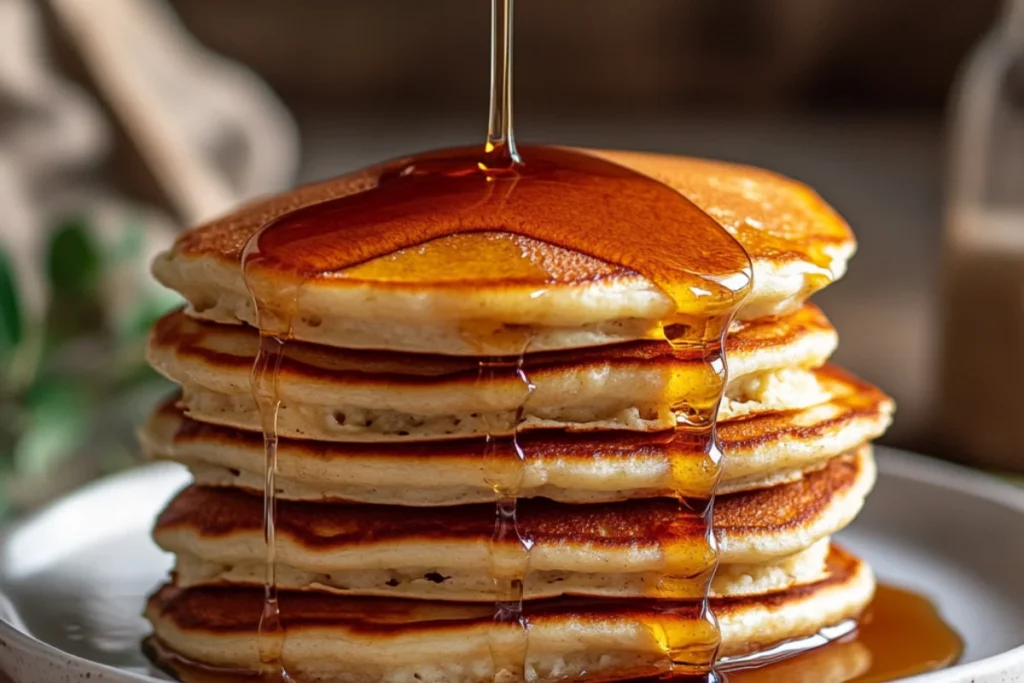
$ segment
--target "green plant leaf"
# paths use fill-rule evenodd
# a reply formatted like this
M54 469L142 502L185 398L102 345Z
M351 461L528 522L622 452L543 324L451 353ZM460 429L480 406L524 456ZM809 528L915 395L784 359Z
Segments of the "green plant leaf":
M52 237L49 248L47 267L48 278L52 289L50 303L46 318L46 348L49 350L60 346L62 342L75 340L89 334L100 334L105 329L106 318L100 292L102 257L83 219L69 219L58 225Z
M18 288L15 279L13 264L5 251L0 248L0 369L12 359L14 349L21 342L24 333L23 326L23 313L20 305Z
M72 218L66 220L57 227L51 239L48 260L48 277L55 294L60 295L88 296L94 294L98 287L101 264L101 258L84 219Z
M11 507L11 502L3 486L0 486L0 520L6 520ZM0 473L0 480L5 482L8 480L8 476L6 472Z
M14 449L14 468L18 475L29 476L41 476L49 472L74 452L77 447L87 438L91 419L91 401L90 394L86 387L65 378L54 378L41 381L32 387L25 397L26 427Z

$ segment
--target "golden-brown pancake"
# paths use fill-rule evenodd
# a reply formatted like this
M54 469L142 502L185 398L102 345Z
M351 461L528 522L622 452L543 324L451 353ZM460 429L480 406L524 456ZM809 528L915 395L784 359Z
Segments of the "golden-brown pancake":
M494 530L494 506L485 504L430 509L429 515L401 506L353 505L279 501L276 522L278 572L290 567L297 580L356 594L401 594L410 597L493 601L495 587L490 578L490 540ZM651 499L592 505L565 505L542 499L519 501L516 527L531 540L530 573L525 583L528 598L569 593L605 596L692 597L703 593L701 582L662 582L662 576L694 577L708 567L709 551L702 511L686 512L672 499ZM821 469L793 483L719 497L715 509L715 529L722 565L773 563L804 550L846 526L859 511L874 482L875 470L869 446L834 459ZM260 582L264 565L262 498L236 489L191 486L172 501L158 519L153 537L160 546L188 560L180 577L185 583L243 579Z
M495 625L493 606L340 596L322 593L285 591L280 597L281 619L286 633L281 650L284 669L301 680L400 681L483 683L495 680L489 643L492 629L513 627ZM615 680L658 674L667 667L665 632L673 633L679 640L707 638L707 622L700 614L699 603L670 601L560 598L525 603L524 612L530 628L526 667L532 681L555 681L587 676ZM156 633L146 649L158 664L173 671L185 659L240 672L259 669L258 625L263 609L263 591L257 587L164 587L150 598L145 612ZM810 634L858 615L873 595L874 581L868 566L834 546L824 576L816 582L764 595L713 599L711 604L722 630L721 656L739 655Z
M493 602L495 598L494 579L486 573L447 575L436 572L404 572L400 570L363 570L352 572L312 572L280 564L275 569L277 587L290 590L316 590L346 595L363 595L480 602ZM661 577L642 573L622 574L604 573L532 572L525 577L524 593L529 600L567 595L614 598L639 596L681 599L702 593L706 580L670 579L674 585L658 582ZM824 573L830 538L826 537L804 550L783 558L764 563L728 564L719 566L710 583L710 596L731 597L767 593L819 580ZM192 555L182 554L177 557L174 572L177 585L184 587L204 585L261 586L265 580L266 569L264 565L252 563L226 565L206 561Z
M495 501L483 459L485 443L477 438L409 444L327 442L282 438L278 444L276 485L280 499L340 501L418 506L453 505ZM715 474L699 444L667 433L602 432L574 434L551 430L526 432L518 439L525 456L519 497L544 497L568 503L592 503L680 494L698 497L711 488ZM831 400L804 410L767 414L720 422L717 430L724 454L719 492L735 491L791 481L831 458L879 436L890 422L893 402L875 388L832 366L814 371L818 382ZM259 433L207 424L190 419L171 401L156 410L139 434L146 456L179 461L191 467L199 484L263 490L265 460L263 438Z
M637 273L553 245L505 233L496 231L465 234L434 240L361 265L341 273L329 273L304 284L293 325L295 338L335 346L468 355L518 354L525 334L535 350L585 347L650 337L672 310L670 297ZM805 185L761 169L705 160L627 152L591 152L659 179L684 194L733 234L751 256L754 285L739 314L741 319L754 319L795 310L812 293L842 275L856 244L847 224ZM241 270L241 253L247 239L267 222L291 210L374 187L378 175L393 162L260 201L185 234L153 264L158 280L185 295L194 314L221 322L256 322Z
M664 430L676 424L670 403L678 396L711 402L718 383L713 368L696 350L675 352L664 342L642 341L591 349L529 354L522 368L534 387L527 397L526 385L515 371L481 377L478 360L448 356L348 350L303 343L287 343L277 382L280 404L278 432L291 437L341 441L419 440L477 436L511 430L522 405L520 429L563 428L578 431L599 429ZM732 380L726 391L728 400L719 413L724 420L736 414L807 407L826 400L827 395L806 369L820 366L836 346L836 333L819 309L809 305L786 317L736 324L726 342ZM148 358L156 369L184 387L183 403L190 417L205 422L255 430L261 428L249 376L260 340L254 329L197 321L178 311L159 320L150 338Z

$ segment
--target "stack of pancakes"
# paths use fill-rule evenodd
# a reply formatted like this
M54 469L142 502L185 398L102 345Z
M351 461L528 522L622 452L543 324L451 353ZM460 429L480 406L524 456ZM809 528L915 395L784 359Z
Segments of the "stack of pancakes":
M676 632L699 631L700 598L662 581L668 558L692 555L706 545L704 526L682 512L675 497L708 490L708 458L672 435L676 419L667 400L669 384L693 370L652 337L673 306L663 292L635 273L541 242L494 230L443 238L355 267L343 279L319 281L299 300L278 375L277 568L285 669L300 680L475 682L495 678L489 642L498 590L491 574L495 493L482 458L486 434L515 427L524 453L517 524L532 543L523 589L529 633L526 676L532 680L623 678L657 672L665 665L665 619ZM719 412L718 434L725 454L713 524L721 558L709 600L722 629L721 657L752 653L858 616L875 589L869 567L829 542L858 513L875 477L870 441L886 429L894 406L881 392L826 362L838 343L836 331L807 297L841 275L856 245L847 226L816 194L797 182L757 169L701 160L632 153L592 152L660 180L683 193L736 237L753 261L753 286L725 340L730 379ZM152 595L146 613L155 630L148 649L159 664L182 675L194 664L249 672L260 669L258 626L263 609L265 566L263 523L264 442L249 375L261 340L240 264L245 243L263 224L291 210L366 188L366 173L301 188L186 233L153 267L157 278L186 297L189 307L161 319L150 338L149 357L156 369L182 386L182 395L157 408L141 433L146 454L187 464L196 480L170 503L155 527L156 543L177 556L173 581ZM480 375L478 357L513 356L524 332L532 341L521 367L534 387L524 399L522 381L511 375Z

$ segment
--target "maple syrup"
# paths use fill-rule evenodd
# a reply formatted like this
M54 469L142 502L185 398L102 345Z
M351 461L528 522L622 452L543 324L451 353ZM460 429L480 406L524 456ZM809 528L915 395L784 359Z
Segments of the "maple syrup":
M676 673L708 674L720 641L717 625L707 606L707 594L718 559L711 523L721 455L713 427L727 377L722 338L751 283L751 265L745 250L720 225L670 187L631 170L572 150L544 147L516 148L511 123L512 0L494 0L492 20L492 80L489 130L485 148L458 148L422 154L382 166L374 186L362 192L294 211L264 226L247 244L243 259L245 282L253 298L263 337L252 380L266 432L265 530L269 546L274 536L274 484L277 398L275 370L307 282L345 279L353 267L439 238L484 231L503 231L579 252L644 275L672 300L675 312L662 325L662 336L675 354L702 358L708 371L705 383L678 381L669 388L681 438L698 442L706 456L706 490L698 491L699 505L692 510L681 495L694 493L689 471L677 471L680 506L704 524L706 543L699 551L665 549L664 581L697 584L705 619L681 631L677 619L656 620L653 629ZM496 499L495 529L491 547L491 573L495 588L495 628L491 643L496 675L524 678L528 626L522 616L522 585L529 566L530 534L516 520L516 502L525 454L517 441L518 424L488 433L483 462ZM267 547L267 616L261 624L261 656L265 669L287 676L280 660L281 634L275 632L273 549ZM530 340L524 335L518 357L480 360L480 382L511 372L523 386L522 406L533 387L521 367ZM472 325L462 329L472 339ZM377 269L380 282L390 279Z
M654 625L655 635L678 672L706 673L715 659L719 640L717 624L706 606L706 596L718 557L712 526L714 496L722 456L715 434L716 412L727 382L722 338L750 282L750 264L744 251L723 229L675 191L645 176L579 153L553 148L525 147L520 162L497 171L482 164L479 149L456 149L422 155L397 168L386 168L375 189L290 213L266 226L251 242L245 257L246 280L255 298L263 342L253 384L276 388L276 378L266 376L288 338L303 284L318 277L344 277L347 268L441 236L489 228L520 234L619 263L645 275L674 299L677 314L662 327L665 340L680 358L701 357L707 369L704 382L680 381L669 384L670 400L678 422L675 438L698 444L705 455L706 490L698 492L696 507L691 502L694 484L689 467L674 472L682 513L702 520L706 544L700 550L664 548L664 582L698 584L706 608L699 629L676 630L673 618ZM497 503L491 570L497 596L495 618L504 628L496 629L492 650L501 668L520 679L525 666L526 625L521 616L522 585L529 562L529 532L518 527L515 510L525 454L516 440L517 423L509 430L489 432L483 460ZM522 369L527 343L517 357L480 360L479 381L488 382L511 372L523 386L520 407L526 403L532 385ZM277 435L267 432L267 539L273 539L274 456L270 453ZM274 429L277 395L265 393L260 403L265 429ZM611 227L630 235L644 235L644 239L623 239ZM262 649L265 663L276 661L272 652ZM280 292L297 292L281 305ZM579 211L598 204L601 211ZM272 269L279 277L260 277ZM281 287L280 273L289 281Z
M503 671L514 680L526 680L525 664L528 641L528 626L522 611L523 593L533 542L519 524L517 514L517 501L524 472L525 455L516 437L526 399L534 388L523 369L523 360L529 340L524 338L518 357L503 359L487 359L479 361L478 381L488 385L509 376L518 381L523 390L518 402L519 407L511 431L496 424L488 424L483 456L485 477L496 498L494 531L489 546L489 569L495 592L494 628L487 635L495 673ZM491 420L496 414L489 412Z
M278 440L277 425L280 403L278 386L279 374L287 333L280 336L265 333L261 325L260 347L253 366L251 380L252 391L260 418L265 451L263 518L265 553L264 605L258 628L258 647L261 669L279 674L279 679L283 681L289 680L281 662L284 633L281 623L276 578L276 526L277 510L276 483Z
M579 153L553 148L525 147L520 162L497 171L482 164L479 149L457 149L422 155L397 168L386 168L375 189L287 214L258 232L245 253L246 278L255 299L262 333L281 342L261 345L258 367L273 367L266 354L278 354L290 334L295 298L282 308L278 292L300 291L304 282L320 277L345 277L345 268L442 236L486 228L509 231L620 263L648 277L675 300L677 315L663 327L664 339L680 357L692 358L696 352L708 368L707 382L670 384L671 402L679 423L678 437L701 442L711 473L699 507L691 510L680 495L683 514L695 515L705 523L706 547L699 551L700 569L694 574L692 550L676 558L671 547L665 547L665 582L698 581L705 597L718 559L711 528L714 496L721 456L713 428L726 377L723 335L750 282L750 264L744 251L723 229L675 191L645 176ZM519 559L492 551L492 573L497 589L496 618L501 624L523 624L518 606L529 553L528 535L515 524L515 503L524 455L512 431L489 434L485 457L498 503L495 539L518 538L518 544L494 543L491 548L522 547ZM713 663L719 634L712 614L706 610L703 629L675 632L668 618L655 634L679 671L706 672ZM513 372L524 386L523 404L531 387L519 357L480 360L481 382L503 372ZM501 662L519 660L509 671L522 675L526 639L505 628L497 629ZM693 494L693 481L677 481L676 490ZM273 474L268 472L266 494L273 499ZM269 515L267 537L272 539L273 515ZM645 238L624 239L616 231ZM278 278L260 277L272 268ZM291 281L280 287L280 273ZM597 205L601 211L579 211ZM268 449L268 467L274 466Z

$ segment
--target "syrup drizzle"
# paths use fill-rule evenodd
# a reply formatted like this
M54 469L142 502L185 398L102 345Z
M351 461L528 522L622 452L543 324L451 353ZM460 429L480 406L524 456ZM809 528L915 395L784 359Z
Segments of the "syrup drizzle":
M511 431L502 430L501 425L488 425L484 453L485 480L495 494L496 503L494 532L489 547L489 570L495 591L494 624L488 635L493 680L526 681L529 627L523 615L522 602L533 542L517 521L517 503L524 471L525 455L517 440L525 404L534 387L523 369L524 358L530 342L529 335L521 335L518 357L479 360L478 381L486 388L510 376L523 388ZM487 137L484 152L484 167L491 169L507 169L521 163L515 142L512 121L513 0L492 0L490 104ZM505 190L510 193L515 189L514 183Z
M669 384L670 401L679 423L674 437L700 445L705 455L703 477L706 488L694 503L682 495L695 493L690 469L675 471L671 457L665 464L680 503L680 514L695 516L703 521L707 543L701 549L664 547L664 584L672 584L676 593L704 598L704 620L696 622L670 617L652 620L651 628L666 654L669 671L705 676L713 664L719 641L718 627L705 599L717 561L717 549L712 529L714 492L720 472L721 451L714 430L718 406L727 380L722 341L743 289L724 305L722 296L709 298L709 311L702 311L700 299L719 283L711 282L700 294L682 302L675 323L663 327L664 338L678 358L702 358L706 372L698 380L689 375ZM393 190L417 207L446 219L461 218L467 211L477 214L476 225L504 225L503 216L537 215L537 205L551 206L553 196L568 194L596 178L600 197L620 187L620 181L658 184L641 176L635 179L613 165L607 174L590 173L606 171L605 162L563 150L527 147L523 162L514 166L516 177L485 175L487 185L478 185L478 155L461 149L427 156L428 161L440 161L446 173L425 172L418 161L411 172L384 175L377 191ZM515 505L526 455L515 439L524 406L532 386L522 367L529 340L524 338L519 356L479 361L479 380L488 384L511 372L523 386L519 412L511 424L495 424L489 431L484 462L497 503L495 530L491 545L491 571L495 586L497 623L491 645L496 670L520 681L524 675L528 625L521 618L522 585L529 566L529 535L516 524ZM292 263L280 255L300 243L311 254L329 253L325 277L345 276L337 264L346 262L335 245L360 246L351 240L340 203L350 201L357 207L370 192L292 213L265 227L246 248L246 279L257 303L263 342L257 362L263 386L276 387L276 379L264 377L291 333L291 324L305 283L318 275L299 269L288 287L262 277L258 270L271 262ZM473 199L472 204L460 203L461 212L417 205L420 198L436 197L453 188ZM268 453L267 498L267 538L273 538L273 457ZM391 239L406 226L418 227L416 212L408 223L394 218L382 222L380 238ZM264 662L280 662L279 650L262 652ZM676 210L693 206L681 199L665 209ZM268 596L273 596L273 571L268 569ZM281 290L296 292L281 304ZM375 200L395 208L387 195ZM276 408L277 402L264 399L259 404ZM474 326L468 325L463 332L472 339ZM567 237L551 230L551 241ZM264 424L273 429L273 419L264 416ZM530 232L545 233L529 224ZM264 637L262 643L281 641ZM414 245L416 231L408 237ZM322 232L325 225L335 232Z
M278 418L281 404L279 388L280 370L286 351L286 343L291 337L294 317L302 282L290 282L277 293L278 306L267 306L250 288L248 264L258 246L253 240L246 245L242 261L243 277L252 294L260 340L250 379L251 389L259 415L264 444L265 461L264 466L263 517L265 557L264 604L259 624L257 637L261 679L287 683L292 680L284 666L282 655L285 639L285 631L281 619L277 582L276 538L277 500L276 478L278 469Z
M282 654L285 634L281 621L276 575L276 530L277 508L276 486L278 441L277 421L281 402L279 398L279 372L284 353L286 339L290 336L290 328L276 331L267 320L267 327L260 326L260 345L253 367L251 378L252 391L260 417L265 452L263 517L265 556L264 604L258 628L258 649L262 676L268 680L291 681L283 665Z
M277 384L277 368L308 285L346 279L353 267L439 238L473 232L504 231L585 254L645 275L674 305L661 328L661 336L678 357L702 359L707 372L699 381L682 376L670 384L668 400L679 421L675 437L699 444L706 455L703 488L696 504L682 496L694 493L693 473L674 470L671 458L665 462L682 514L694 516L705 524L707 542L701 549L663 547L664 569L662 581L703 600L703 619L653 618L650 626L666 656L666 670L679 675L709 675L721 637L706 598L719 555L712 530L714 495L720 471L721 453L715 433L716 412L726 384L724 335L751 282L751 267L747 254L731 235L691 202L662 183L606 161L565 149L537 147L516 148L512 126L512 0L492 0L492 71L491 106L486 146L425 153L382 166L374 188L292 212L264 226L247 244L243 256L244 279L253 299L263 341L254 367L253 386L264 429L267 456L264 527L267 541L266 608L260 628L260 652L265 674L289 680L280 657L284 639L278 617L274 563ZM531 540L516 520L516 504L526 456L515 438L532 385L522 368L530 333L523 332L519 355L479 361L479 381L489 383L512 374L523 387L519 411L512 423L490 426L482 461L496 500L495 526L490 548L490 569L495 588L495 626L490 642L495 678L525 680L528 626L522 615L523 586L529 567ZM467 339L483 350L494 325L478 331L471 321L461 321Z

